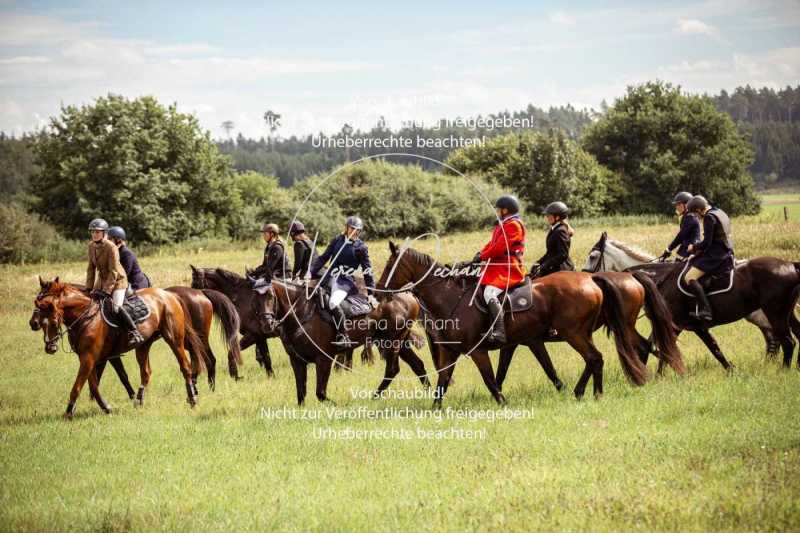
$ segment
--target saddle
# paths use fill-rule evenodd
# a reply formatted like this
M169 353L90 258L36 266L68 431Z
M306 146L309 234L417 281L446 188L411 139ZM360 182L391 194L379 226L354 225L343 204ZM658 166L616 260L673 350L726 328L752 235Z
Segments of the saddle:
M499 296L499 300L504 303L504 311L509 312L520 312L525 311L531 308L533 304L532 291L532 281L530 277L526 276L521 284L511 287ZM482 291L478 289L479 294L475 301L476 306L481 312L485 313L489 312L483 297Z
M348 295L348 297L339 305L347 318L355 318L369 314L373 309L369 302L368 297L361 294ZM318 289L318 304L321 310L329 313L330 292L325 288Z
M150 316L151 311L143 299L135 293L131 294L127 294L124 302L123 307L128 313L136 324L143 322ZM113 309L113 303L111 297L106 297L100 302L102 319L110 326L114 328L120 327L116 314Z
M729 272L710 274L704 275L699 281L705 292L708 297L718 294L726 293L733 288L736 267L734 263L733 269L732 267ZM678 278L678 288L684 294L693 298L695 297L693 293L688 288L685 282L685 276L689 269L689 264L687 261Z

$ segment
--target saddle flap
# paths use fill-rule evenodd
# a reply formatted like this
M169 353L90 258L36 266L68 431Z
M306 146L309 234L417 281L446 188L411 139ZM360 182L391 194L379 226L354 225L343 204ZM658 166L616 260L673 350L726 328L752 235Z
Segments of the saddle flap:
M499 296L500 301L504 301L504 312L520 312L528 310L533 306L532 291L531 287L532 281L530 277L526 276L524 280L521 284L511 287L503 294ZM474 300L478 309L485 313L489 312L483 299L482 291L479 290L479 297Z
M711 296L728 292L733 288L735 276L736 266L725 272L704 275L699 281L707 296ZM684 294L695 299L694 293L688 289L685 279L686 274L690 268L688 261L686 265L683 269L678 278L678 288Z
M139 296L134 293L126 296L123 307L128 313L136 324L143 322L149 317L151 311L144 300ZM108 325L115 328L120 326L119 321L113 309L113 303L111 298L104 298L101 304L101 313L104 320Z

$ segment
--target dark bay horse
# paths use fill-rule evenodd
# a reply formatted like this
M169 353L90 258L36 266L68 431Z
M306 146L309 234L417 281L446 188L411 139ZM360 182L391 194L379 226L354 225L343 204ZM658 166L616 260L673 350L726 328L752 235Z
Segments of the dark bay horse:
M83 291L67 283L61 283L57 276L52 282L40 281L40 291L33 303L38 310L45 338L45 349L47 353L55 353L62 336L67 335L70 345L79 357L80 367L69 398L64 418L72 418L78 396L87 380L93 397L104 412L110 413L111 409L100 394L95 366L98 361L116 356L133 348L127 338L127 332L113 329L105 323L101 315L99 302L91 298ZM175 355L185 382L188 403L193 407L197 402L197 391L193 382L192 371L199 372L204 369L207 355L202 342L192 326L185 306L176 295L161 289L150 288L140 290L137 294L147 303L151 315L137 327L146 341L135 348L140 371L141 385L136 399L143 404L145 390L149 382L151 373L149 361L149 349L157 339L163 338ZM185 344L191 345L192 361L184 348Z
M595 282L592 275L573 272L558 272L535 281L531 289L533 305L529 310L514 313L506 322L507 346L526 345L535 352L553 327L584 358L586 366L574 390L576 397L582 397L589 379L593 379L594 393L597 398L603 393L603 356L593 343L592 334L601 316L605 316L609 329L613 332L622 368L632 383L642 386L648 379L647 370L638 357L632 342L634 336L621 317L623 305L621 294L613 283ZM434 361L439 374L434 405L439 407L449 384L456 360L463 353L469 354L481 374L487 388L498 403L504 403L505 399L497 385L488 354L489 350L504 347L485 341L492 320L472 304L470 296L476 289L475 285L464 287L450 276L434 274L446 270L430 256L410 248L401 248L390 242L390 256L377 287L382 290L410 291L418 298L428 314L438 320L452 320L437 332L438 347Z
M253 290L249 280L233 272L220 268L198 268L190 265L192 270L192 287L199 289L209 288L222 292L234 303L240 317L240 331L242 335L240 346L241 351L254 345L256 350L256 360L266 371L269 378L274 376L267 339L279 337L279 333L270 329L264 318L263 311L263 297ZM373 359L370 347L366 345L362 360L370 363ZM348 368L348 363L352 366L352 350L347 350L344 355L345 363L344 368ZM235 367L231 370L238 376L238 372Z
M306 394L307 365L313 363L316 368L316 395L319 401L329 401L326 391L332 365L336 364L335 355L343 351L342 347L333 344L336 338L336 331L333 325L323 317L314 298L309 296L313 289L305 284L273 279L270 288L266 294L266 317L280 337L291 363L295 377L298 404L303 405ZM350 319L345 325L350 338L357 346L368 341L379 348L386 362L384 377L375 393L376 398L388 387L399 372L398 356L410 366L423 385L427 387L429 383L424 365L412 348L416 342L411 328L419 316L420 310L419 302L411 295L403 294L381 303L368 314Z
M221 339L228 349L228 358L229 372L234 376L237 363L241 363L241 356L238 341L239 317L233 304L224 294L210 289L198 290L181 286L175 286L165 289L179 296L189 313L193 327L198 334L207 354L206 364L209 384L212 390L215 388L216 370L216 360L210 342L210 334L213 316L219 319ZM98 361L95 366L98 382L100 382L107 363L111 364L130 399L134 399L135 391L131 385L122 359L118 357ZM29 323L33 331L41 330L41 322L38 308L34 310ZM80 284L69 284L75 288L85 292L85 287ZM188 343L185 347L191 354L192 346Z
M631 340L644 365L650 353L654 350L659 360L658 373L662 373L665 364L673 368L678 375L683 375L686 370L678 344L671 315L654 282L646 274L639 272L628 273L607 272L592 276L596 284L613 284L621 295L620 319L626 324L626 330L635 336ZM543 341L538 341L532 348L534 355L557 390L563 390L563 384L557 375ZM502 389L516 346L506 346L501 349L496 378L498 387ZM651 324L653 342L638 333L635 326L643 308ZM603 313L596 325L596 329L606 325L606 314ZM557 336L546 341L564 341Z
M786 368L791 365L795 343L792 333L800 340L800 323L794 314L794 308L800 294L800 264L771 257L760 257L737 263L734 270L733 288L729 291L709 297L713 312L714 321L709 323L696 320L689 315L694 306L694 300L682 293L678 287L678 279L685 264L679 263L656 263L633 266L629 270L647 273L658 279L658 287L668 306L678 329L692 331L697 335L725 369L730 370L733 366L724 355L715 339L710 332L711 328L745 319L761 308L766 317L774 337L780 344L784 353L783 364ZM592 266L603 261L605 254L593 250L588 262ZM605 239L601 237L600 245Z

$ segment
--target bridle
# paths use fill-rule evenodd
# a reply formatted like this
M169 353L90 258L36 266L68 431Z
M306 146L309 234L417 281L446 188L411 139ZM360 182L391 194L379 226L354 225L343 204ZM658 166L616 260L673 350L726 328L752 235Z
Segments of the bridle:
M605 251L607 240L605 236L596 243L590 251L590 257L595 252L599 252L599 257L594 267L587 269L583 269L584 272L592 273L596 273L605 270Z
M268 323L271 330L273 330L281 326L286 319L293 313L299 297L292 301L289 296L288 289L286 292L286 298L289 303L288 309L280 319L275 319L275 313L271 311L266 311L260 314ZM272 280L268 289L277 302L279 297L272 286L273 283L279 283L288 288L289 282L276 280Z
M45 347L60 344L61 350L67 353L75 353L74 351L65 349L63 343L64 336L69 336L75 326L85 319L93 318L101 308L99 303L95 307L91 301L82 314L64 328L63 312L57 313L58 318L56 320L57 326L57 334L51 338L48 333L48 327L42 327L45 344ZM49 321L51 317L43 318L39 318L39 321ZM41 317L41 309L37 304L36 309ZM43 295L40 293L36 301L38 302ZM94 306L94 313L87 316ZM55 311L55 304L51 303L51 304ZM70 338L70 346L72 345Z

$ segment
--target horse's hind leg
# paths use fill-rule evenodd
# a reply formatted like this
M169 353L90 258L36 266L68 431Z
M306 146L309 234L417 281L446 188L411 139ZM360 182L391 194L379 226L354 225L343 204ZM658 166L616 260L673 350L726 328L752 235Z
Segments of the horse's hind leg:
M182 328L171 331L167 327L167 331L162 332L165 340L170 347L177 360L186 385L187 401L193 408L197 403L197 398L193 382L191 364L184 347L184 331Z
M796 332L799 328L793 324L797 322L794 312L793 300L789 306L780 305L769 309L764 309L766 315L772 327L773 333L780 343L784 354L783 365L786 369L790 367L794 353L795 342L792 336L792 329ZM800 358L797 363L800 365Z
M316 359L316 393L317 399L321 402L331 401L326 394L328 382L331 370L332 362L331 358L326 354L319 354Z
M763 311L759 309L746 317L746 320L759 328L764 338L766 346L766 357L773 358L777 357L780 346L780 342L776 339L769 321Z
M382 392L387 389L400 371L399 364L398 354L392 350L388 350L383 355L385 362L385 371L384 376L379 386L374 394L374 398L379 398Z
M700 329L693 331L703 342L711 352L713 355L727 371L731 371L735 368L734 365L727 360L721 350L715 338L713 337L708 329Z
M578 381L574 390L575 397L579 399L583 397L589 378L593 378L594 394L596 399L601 398L603 391L603 368L604 364L602 355L594 345L590 337L573 336L566 339L569 344L585 359L585 368Z
M443 402L443 398L447 391L448 387L452 381L452 376L458 355L440 345L437 351L437 355L433 358L438 374L437 384L434 395L434 408L441 408Z
M90 390L96 402L103 412L110 415L112 411L110 407L102 397L99 391L99 381L96 373L91 371L88 379Z
M558 392L564 389L564 385L558 376L548 352L543 341L535 341L528 345L534 355L545 373Z
M209 341L208 335L206 334L200 337L209 361L205 364L207 368L209 388L213 391L215 390L216 374L216 359Z
M145 392L146 388L149 384L151 375L151 370L149 360L149 352L153 341L147 341L136 348L136 357L140 372L140 386L133 404L136 406L142 406L144 403Z
M123 362L121 357L109 359L109 362L116 373L120 381L128 394L129 399L133 399L135 395L135 392L131 384ZM102 372L98 371L97 375L98 387L101 378ZM105 364L105 361L101 362Z

